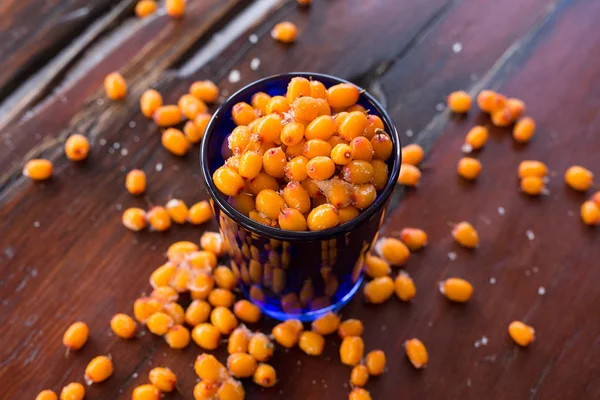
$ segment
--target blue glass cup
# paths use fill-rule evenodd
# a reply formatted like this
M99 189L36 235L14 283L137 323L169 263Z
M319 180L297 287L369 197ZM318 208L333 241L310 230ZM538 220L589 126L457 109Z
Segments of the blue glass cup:
M376 100L361 88L358 103L383 120L385 130L393 141L393 153L388 161L389 179L384 189L379 192L375 202L357 217L337 227L321 231L292 232L266 226L252 220L235 209L213 183L212 174L225 163L222 150L226 145L227 137L235 127L231 114L232 106L239 102L251 102L251 96L257 92L264 92L272 96L285 95L288 84L292 77L300 76L321 81L326 87L349 82L332 76L315 73L298 72L267 77L246 86L234 94L216 111L207 127L201 149L201 160L204 183L222 233L228 245L232 269L245 296L259 306L264 313L278 320L296 318L305 321L311 321L330 311L337 311L349 302L360 286L363 278L362 269L363 260L376 239L378 231L385 216L385 210L398 178L401 162L401 145L398 133L390 117Z

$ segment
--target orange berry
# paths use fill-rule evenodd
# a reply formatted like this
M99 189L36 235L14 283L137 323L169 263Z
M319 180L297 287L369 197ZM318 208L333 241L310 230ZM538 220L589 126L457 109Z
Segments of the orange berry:
M484 146L488 139L489 134L487 128L483 126L475 126L468 132L465 139L465 143L462 148L464 152L469 152L480 149Z
M376 304L380 304L386 301L391 297L394 292L394 283L392 279L388 276L385 276L376 278L369 282L364 286L364 296L366 301L370 303Z
M140 99L140 107L143 115L148 118L152 118L156 110L163 105L163 100L161 94L157 91L153 89L145 90ZM148 1L142 0L137 6ZM156 7L156 3L153 1L149 1L149 3L153 3Z
M262 363L258 365L258 366L253 376L253 381L260 386L265 387L270 387L274 386L277 380L276 375L276 371L272 366L267 364Z
M285 201L281 195L275 191L270 189L264 189L257 194L255 202L257 210L269 218L273 219L277 219L279 215L280 211L286 207Z
M244 102L241 102L234 105L232 109L232 117L236 125L248 125L253 121L258 118L258 112L250 105Z
M317 98L326 99L327 97L327 90L323 83L319 81L315 80L311 80L310 82L310 86L311 90L310 93L310 97Z
M367 139L371 140L374 136L376 132L375 131L379 129L384 130L384 126L383 122L380 117L371 114L367 116L367 125L363 134Z
M376 278L390 275L391 269L389 263L383 259L373 255L369 254L365 257L363 268L365 274L372 278Z
M68 327L63 336L63 345L71 350L79 350L87 341L89 333L89 329L87 325L83 322L76 322Z
M216 349L219 345L220 337L221 335L218 329L212 325L208 323L200 323L193 328L192 333L192 338L197 345L204 349L208 350L212 350Z
M174 324L174 322L170 315L164 312L160 311L149 316L146 321L146 325L149 331L154 334L160 336L165 335L168 331Z
M518 174L520 178L524 178L529 176L533 176L543 178L548 174L548 169L546 165L542 162L533 160L525 160L520 163L518 169Z
M349 400L371 400L371 397L368 391L359 387L357 387L353 389L349 395Z
M355 218L359 215L359 211L354 207L352 206L349 206L338 209L339 219L339 221L340 225L345 223Z
M204 80L202 81L196 81L190 86L189 93L199 100L208 103L214 103L218 99L219 91L218 87L210 80Z
M338 334L342 339L346 337L355 336L361 336L364 330L363 324L360 320L356 319L348 319L342 322L341 322L338 328Z
M339 350L341 362L346 365L353 366L357 365L363 357L364 349L364 344L362 338L358 336L351 336L343 339Z
M352 150L353 158L355 160L362 160L370 162L373 158L374 152L372 144L368 139L363 136L360 136L355 138L350 142L350 146Z
M175 105L165 105L157 108L153 115L154 122L160 127L170 127L178 124L181 122L182 116L179 108Z
M489 90L482 90L477 97L477 101L478 105L482 111L489 113L493 113L495 111L504 109L507 104L507 100L506 97L493 91Z
M271 35L274 39L278 41L286 44L293 43L296 39L298 33L296 25L290 22L286 21L285 22L281 22L276 25L271 31Z
M200 381L194 388L194 392L193 392L195 400L201 400L214 399L222 385L222 382L216 382Z
M581 217L583 222L588 225L600 225L600 206L593 201L589 200L584 202L581 207L580 212Z
M266 93L262 92L257 92L252 96L251 103L252 107L260 111L260 114L264 116L265 115L267 114L267 107L269 103L271 100L271 96Z
M400 238L403 243L407 245L407 246L411 251L415 251L420 249L426 246L428 238L426 232L420 229L414 228L404 228L400 233Z
M599 207L600 205L600 191L598 191L592 196L591 200L597 204Z
M134 316L138 322L144 324L151 315L158 311L162 308L162 304L156 299L148 297L141 297L143 298L136 299L133 306Z
M58 400L58 398L56 394L51 390L43 390L36 396L35 400Z
M79 134L74 134L67 139L65 143L65 153L68 159L75 161L81 161L87 158L89 151L89 143L88 139L84 136Z
M328 140L337 130L337 126L333 118L329 115L321 115L316 118L310 122L306 128L305 133L305 137L307 140L314 139Z
M341 143L336 145L331 151L331 158L334 163L338 165L345 165L352 161L353 157L353 149L349 145L344 143Z
M75 382L70 383L63 388L60 395L60 400L83 400L85 396L85 388L82 384ZM132 399L135 400L137 399Z
M209 122L211 118L211 115L207 113L199 113L193 121L187 121L184 127L184 133L187 139L192 143L198 143L203 137Z
M498 127L505 127L509 125L514 121L514 117L508 108L502 108L492 112L491 116L491 120L494 125Z
M338 129L338 133L340 137L347 141L350 141L362 135L367 125L367 116L363 112L357 111L349 112L348 115L340 121Z
M373 150L373 158L386 161L390 158L393 151L393 143L388 135L382 130L377 130L375 136L371 139L371 143Z
M322 335L316 332L305 331L300 335L298 344L302 351L303 351L308 355L314 356L318 356L322 354L324 350L325 344L325 340Z
M470 248L474 248L478 246L479 242L479 236L477 232L471 224L463 221L459 223L454 227L452 231L452 235L458 244L464 247Z
M165 208L160 206L156 206L148 211L147 216L148 221L150 225L151 229L161 232L169 229L171 225L171 220L169 215Z
M402 185L414 187L418 185L420 181L421 177L421 171L416 167L412 165L408 164L402 164L401 167L397 183Z
M279 227L284 230L297 231L305 231L307 228L307 223L305 218L303 214L296 209L292 208L283 208L279 214L278 219Z
M535 340L535 331L532 327L527 325L520 321L514 321L509 324L508 331L511 338L519 345L526 348L529 344Z
M376 190L374 186L370 184L358 184L354 186L354 190L352 196L352 205L357 208L362 210L370 206L375 200L377 195Z
M311 95L311 88L310 83L307 78L299 77L293 77L288 84L287 89L286 97L289 103L292 103L298 98Z
M246 327L242 326L235 329L230 335L228 341L228 354L241 353L246 353L248 350L248 345L250 338L250 333Z
M233 304L235 297L231 291L219 288L215 288L209 293L208 300L211 305L215 307L223 307L230 308Z
M278 114L274 113L265 116L260 119L256 126L256 134L260 140L264 143L274 143L278 141L282 135L283 127L282 117Z
M384 161L380 160L372 160L371 162L374 172L373 178L371 182L377 190L383 190L386 186L388 182L388 166Z
M91 360L87 366L85 370L84 377L85 382L89 385L92 383L98 383L106 380L112 375L113 371L113 364L111 359L105 356L98 356Z
M117 72L113 72L106 76L104 80L104 85L105 91L108 97L112 100L118 100L122 99L126 96L127 92L127 84L125 80L121 74Z
M404 264L410 256L410 252L408 248L404 243L397 239L393 238L382 238L378 240L375 246L376 252L380 254L381 257L389 263L394 266L400 266Z
M125 210L122 216L122 222L124 226L128 229L135 231L139 231L143 229L147 226L147 216L145 211L139 208L130 208Z
M592 186L594 174L590 171L580 166L575 165L570 167L565 174L565 181L572 189L583 192L588 190Z
M477 178L480 173L482 169L482 165L480 161L476 159L469 157L464 157L459 160L457 168L458 174L465 179L469 180L473 180Z
M167 150L176 155L181 156L186 154L190 147L190 143L184 134L179 129L169 128L164 131L162 135L162 144Z
M243 193L243 194L229 198L228 202L237 210L244 215L248 216L251 211L255 209L255 205L253 197L251 195Z
M113 332L118 336L122 338L127 339L132 338L135 334L137 327L135 321L129 316L125 314L119 313L121 314L116 314L111 318L110 325Z
M289 320L276 325L272 330L272 335L277 342L282 346L286 348L291 348L295 346L298 342L300 334L303 328L301 321L298 325L299 320Z
M309 160L306 166L306 171L308 175L311 179L318 180L322 180L329 179L335 172L335 165L331 158L324 156L318 156Z
M419 339L413 338L406 341L404 345L408 359L415 368L420 369L426 366L428 362L428 354L426 349L423 343Z
M275 113L282 114L288 112L290 108L290 104L285 96L273 96L268 104L267 103L266 112L268 114Z
M348 182L354 184L363 184L371 182L374 176L374 169L371 163L367 161L358 160L354 160L349 163L343 167L342 172L343 179Z
M519 118L524 112L526 107L525 104L522 100L515 98L509 98L506 102L506 106L509 110L513 116L513 118Z
M203 353L195 359L194 368L196 373L199 378L204 381L211 382L218 382L222 380L227 377L227 371L225 367L214 356L210 354Z
M52 175L53 170L53 166L51 161L43 159L32 159L27 162L24 166L23 171L23 175L35 181L40 181L49 179Z
M543 194L547 192L545 185L544 179L540 177L534 176L527 176L522 179L520 185L523 192L530 195L538 195Z
M173 349L182 349L188 346L190 339L190 333L188 329L180 324L179 324L170 328L165 335L165 340L169 347Z
M183 16L185 12L186 4L186 0L166 0L165 3L165 8L168 15L175 18L179 18Z
M513 129L513 137L517 142L524 143L529 142L533 136L535 132L535 121L529 117L525 117L518 120Z
M188 216L188 221L195 225L204 223L210 220L213 214L212 209L208 201L202 201L195 204L189 209Z
M416 144L410 144L403 147L402 150L402 164L409 164L414 166L418 166L422 160L424 156L424 150L420 145Z
M228 196L236 196L242 193L244 189L245 185L244 179L235 171L233 169L226 167L221 167L217 169L213 175L213 180L218 189L224 194Z
M203 300L195 300L190 303L187 309L184 317L187 324L193 327L207 321L210 315L211 307L209 303Z
M320 104L318 100L311 97L301 97L293 101L291 111L293 116L296 121L303 122L308 122L314 120L318 116L320 108Z
M370 375L377 376L383 374L386 364L386 358L385 353L381 350L373 350L367 354L365 359L365 363L368 369Z
M464 91L458 91L451 93L448 97L447 103L450 110L456 113L464 113L468 112L471 106L472 101L470 95Z
M358 101L359 97L359 91L357 87L351 84L346 83L342 83L330 87L327 91L327 99L329 103L332 108L345 108L349 107L353 105Z
M172 392L175 388L177 381L176 375L168 368L157 367L152 369L149 373L149 381L162 392Z
M271 358L274 352L274 346L267 336L261 333L256 333L252 335L248 344L248 350L249 354L255 357L259 361L264 362Z
M463 303L467 302L472 296L473 288L471 284L467 281L463 279L457 278L449 278L439 283L439 289L442 294L451 301Z
M227 335L231 333L238 325L238 322L234 314L227 307L218 306L213 309L210 316L210 320L213 326L215 326L222 334Z
M144 172L135 168L134 170L129 171L126 177L126 181L125 185L128 192L134 195L139 195L145 192L146 186L146 176Z
M323 230L335 227L339 224L339 214L336 208L330 204L324 204L319 206L312 209L309 214L307 218L307 225L310 231L314 231Z
M233 309L236 316L241 320L248 323L257 323L261 316L260 308L255 305L249 301L244 299L236 302Z
M242 353L234 353L228 356L227 363L227 367L231 375L238 378L247 378L253 376L254 373L257 367L257 363L256 359L252 356L248 354Z
M369 377L369 373L367 368L365 365L359 364L352 369L351 374L350 382L353 387L361 387L365 386L367 382Z

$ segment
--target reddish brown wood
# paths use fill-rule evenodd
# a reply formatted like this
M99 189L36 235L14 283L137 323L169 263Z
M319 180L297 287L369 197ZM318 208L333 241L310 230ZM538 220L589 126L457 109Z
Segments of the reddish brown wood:
M190 203L206 198L199 174L197 147L183 159L172 157L160 145L159 130L138 113L138 95L154 82L168 101L175 102L193 80L211 78L229 93L261 76L301 69L332 73L382 90L399 129L415 129L415 139L433 149L424 164L422 185L415 191L408 191L382 232L392 236L404 226L418 226L429 232L430 247L412 256L406 268L416 281L418 294L413 304L401 304L395 299L382 306L365 306L360 295L343 311L344 317L358 317L366 323L366 349L383 348L388 356L388 372L366 385L374 399L405 398L590 399L600 397L600 387L594 378L599 367L598 322L594 316L600 302L595 286L599 277L592 263L599 257L599 231L584 227L577 216L582 197L565 188L561 176L569 164L580 163L600 174L597 158L600 99L596 72L600 67L600 35L593 35L600 6L592 0L553 3L540 0L504 3L431 0L390 5L390 1L317 2L304 12L289 1L198 71L184 77L185 56L235 2L193 2L192 17L175 24L164 17L134 29L134 34L39 107L29 119L0 134L12 143L0 147L0 293L5 345L0 350L0 381L6 398L32 398L44 387L58 389L71 380L81 380L86 363L95 355L111 353L116 363L115 375L105 383L89 388L88 399L129 399L134 386L147 382L146 373L155 365L172 367L181 381L173 398L190 399L196 379L191 364L200 351L194 344L180 352L170 351L162 339L148 335L126 342L109 335L108 321L115 312L131 312L132 301L149 287L146 280L153 268L163 263L166 247L175 240L196 240L205 229L214 230L217 224L199 227L177 226L165 234L128 232L119 223L124 207L163 204L172 196ZM538 134L529 146L514 146L509 133L493 128L490 142L478 156L485 168L475 184L462 183L454 173L465 131L475 123L488 123L487 118L474 111L466 118L456 118L435 110L435 104L456 88L474 89L487 84L527 101L528 113L538 121ZM297 350L278 350L272 362L281 378L274 389L260 389L246 382L247 398L347 399L349 370L338 361L339 339L331 337L324 357L310 358ZM516 165L524 158L541 158L558 174L550 179L551 196L529 199L517 192ZM475 285L475 298L466 306L451 305L437 293L436 282L450 274L465 277ZM17 176L23 161L35 153L55 159L56 176L48 183L34 184ZM67 324L80 319L91 324L91 341L79 352L65 356L60 338ZM104 75L115 68L123 70L130 84L130 95L124 103L109 103L99 89ZM74 165L61 155L62 138L79 131L91 137L92 151L88 161ZM482 243L473 253L456 247L449 234L451 223L470 219L480 232ZM413 335L422 339L430 350L431 362L426 370L416 372L404 358L402 342ZM523 319L537 328L538 340L527 350L518 349L506 335L507 324L513 319ZM285 19L297 22L302 31L298 43L288 48L273 42L267 33L276 22ZM123 190L125 172L133 167L145 169L149 183L146 197L134 198ZM226 79L232 69L240 70L242 81L233 84ZM269 331L273 321L264 321L253 328ZM248 67L253 58L262 60L257 72ZM461 41L464 51L453 55L451 46ZM509 57L500 58L513 43L518 50ZM251 32L261 37L255 46L246 39ZM473 346L484 335L490 340L488 346ZM34 134L42 133L47 147L40 145ZM175 63L178 70L165 76L164 71ZM533 241L526 240L527 229L536 234ZM449 252L456 252L457 261L448 261ZM544 296L536 294L540 286L548 291ZM224 361L223 347L215 353ZM479 75L472 84L470 74Z

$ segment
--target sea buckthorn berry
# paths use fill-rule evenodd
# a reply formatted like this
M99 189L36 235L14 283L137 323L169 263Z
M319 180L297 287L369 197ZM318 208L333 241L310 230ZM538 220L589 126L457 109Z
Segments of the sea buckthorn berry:
M444 281L440 282L439 287L440 292L447 298L452 301L457 302L464 303L468 301L471 297L473 292L473 288L471 284L467 281L463 279L457 278L449 278Z
M405 272L401 271L396 278L394 282L395 292L398 298L403 301L408 301L415 297L416 293L416 288L414 283L411 277Z
M455 91L449 95L447 100L448 106L450 110L456 113L464 113L468 112L471 106L471 101L472 103L471 97L467 92L463 91Z
M580 212L581 217L583 222L588 225L596 225L600 224L600 206L593 201L589 200L584 202L581 207Z
M245 392L242 383L232 378L229 378L223 382L222 382L217 392L217 396L219 400L245 400Z
M340 137L347 141L350 141L362 135L367 125L367 116L362 112L358 111L348 112L348 115L339 122L338 133Z
M183 16L185 12L186 4L186 0L166 0L165 3L165 8L168 15L174 18L179 18Z
M176 290L170 286L161 286L154 288L151 294L151 298L155 299L161 303L165 305L168 303L177 301L179 296ZM173 275L175 277L175 271Z
M325 340L322 335L316 332L306 331L300 335L298 344L302 351L304 351L308 355L314 356L318 356L322 354L325 346Z
M313 199L323 197L323 194L321 190L314 180L308 178L301 182L303 188L306 190L310 198Z
M477 97L477 101L478 105L482 111L489 113L499 110L504 109L507 104L507 100L505 96L490 90L482 90Z
M220 306L213 309L210 316L210 320L213 326L215 326L222 334L227 335L231 333L238 325L238 322L234 314L229 309L225 307Z
M251 133L250 129L245 126L237 126L228 137L228 147L232 150L233 154L238 155L242 154L245 150L248 145L250 139Z
M319 104L319 109L318 116L321 116L326 115L331 116L332 112L330 107L326 99L322 98L317 98L318 106ZM337 128L337 122L336 124L336 130Z
M162 392L172 392L175 388L177 381L176 375L168 368L157 367L152 369L149 373L149 380L151 384L152 384Z
M278 219L279 227L282 229L292 231L306 231L307 227L306 217L296 209L292 208L283 208L279 214Z
M280 139L282 143L288 146L294 145L300 143L303 137L304 137L304 133L305 129L303 124L298 122L290 122L284 126L281 132Z
M307 178L306 166L309 160L303 156L298 156L293 158L287 162L284 169L286 178L291 181L295 181L300 182Z
M148 297L143 297L135 300L133 308L134 316L138 322L144 324L151 315L157 312L162 308L162 304L158 300Z
M304 214L310 210L310 198L307 192L302 185L295 181L292 181L287 184L283 190L283 198L288 206L295 209Z
M81 161L87 158L89 151L89 143L88 139L84 135L79 134L72 135L66 140L64 149L66 154L67 158L73 161Z
M238 172L241 177L248 179L252 179L256 177L261 170L263 166L263 157L257 152L249 151L242 154L239 161ZM272 162L275 163L274 159Z
M251 355L259 361L264 362L271 358L274 352L274 346L267 336L261 333L256 333L252 335L248 344L248 351L250 355Z
M89 333L89 329L87 325L83 322L75 322L67 328L63 336L63 345L71 350L79 350L87 341Z
M503 108L492 112L491 117L492 124L498 127L505 127L511 124L514 120L513 116L508 108Z
M248 323L256 323L260 319L261 315L260 308L255 305L249 301L244 299L236 302L233 309L235 316L241 320Z
M178 102L178 106L181 112L184 116L190 120L194 120L196 117L202 113L207 113L208 109L206 105L203 101L199 100L191 94L186 94L181 96Z
M253 121L258 118L258 112L250 105L244 102L241 102L234 105L232 109L232 117L236 125L248 125Z
M586 191L592 186L594 174L590 171L580 166L574 166L569 167L565 174L565 182L573 189L579 191Z
M35 400L58 400L58 398L56 394L51 390L43 390L36 396Z
M323 230L327 229L332 228L338 225L339 221L339 214L337 210L333 205L329 204L324 204L319 206L312 209L309 214L307 218L307 225L310 231L314 231Z
M255 178L249 181L249 188L252 194L257 195L262 191L267 189L275 191L279 190L279 185L276 179L269 175L261 171Z
M508 331L511 338L519 345L526 348L529 344L535 340L535 331L533 327L527 325L520 321L514 321L509 324Z
M255 209L255 205L253 197L247 194L243 193L243 194L233 197L229 197L228 202L237 210L241 213L247 216L249 215L249 212Z
M197 114L193 121L189 121L185 124L184 129L184 133L187 139L192 143L196 143L200 142L204 135L209 122L211 118L211 115L205 112Z
M184 316L185 322L189 325L193 327L207 321L210 315L211 307L209 303L203 300L195 300L190 303L187 309Z
M277 142L280 138L283 129L282 118L278 114L275 113L264 116L257 124L256 127L256 133L260 139L264 143L272 143Z
M592 201L599 206L600 206L600 191L599 191L595 193L591 198Z
M479 236L477 232L471 224L463 221L459 223L454 227L452 231L452 235L458 244L464 247L470 248L474 248L478 246L479 242Z
M246 353L248 350L248 345L250 338L250 333L243 325L235 329L230 335L228 341L228 354L241 353Z
M340 358L342 363L346 365L353 366L357 365L363 357L364 349L364 344L362 338L357 336L351 336L343 339L340 348Z
M254 373L257 367L257 363L256 359L252 356L248 354L242 353L234 353L230 354L227 360L227 367L231 375L238 378L247 378L253 376Z
M368 208L375 200L377 195L375 187L371 184L359 184L354 186L352 197L352 205L357 208L362 210Z
M271 365L262 363L258 365L258 366L253 376L253 381L260 386L265 387L271 387L275 385L277 380L276 373L275 369Z
M211 382L217 382L222 380L228 376L227 371L224 365L219 362L213 355L209 354L203 353L195 359L194 368L196 373L199 378L204 381Z
M354 160L343 167L342 171L342 175L344 180L353 184L363 184L371 182L374 176L374 169L371 163L367 161L358 160Z
M525 193L529 195L538 195L543 194L547 192L545 185L544 179L536 176L527 176L521 180L520 187L521 185L521 190Z
M426 246L427 244L428 237L425 231L415 228L404 228L400 233L400 239L411 251L415 251L420 249Z
M140 99L140 107L143 115L148 118L152 118L155 112L158 108L162 106L163 100L161 94L157 91L153 89L145 90ZM138 4L138 5L145 1L144 0ZM156 4L153 0L151 3Z
M190 270L186 268L179 268L176 273L171 284L173 288L178 292L183 293L189 291L190 286L192 283L192 278L193 280L192 274Z
M84 375L84 379L88 385L92 383L98 383L103 381L107 379L112 375L113 371L113 364L111 359L105 356L98 356L91 360L87 366Z
M359 387L357 387L353 389L349 395L349 400L370 400L372 399L368 391Z
M286 348L291 348L295 346L298 342L302 326L298 331L298 327L288 321L285 321L275 326L272 330L272 335L277 343Z
M24 166L23 171L23 175L35 181L40 181L49 179L52 175L53 170L53 166L51 161L43 159L32 159L27 162Z
M75 382L70 383L63 388L60 395L60 400L83 400L85 396L85 388L82 384Z
M161 336L167 333L170 328L175 324L171 316L165 312L159 311L149 316L146 321L146 325L152 334Z
M135 231L139 231L143 229L147 226L147 216L145 211L139 208L130 208L125 210L122 216L122 222L124 226L128 229Z
M533 176L543 178L547 176L548 170L547 166L543 162L532 160L525 160L520 163L518 169L518 174L520 178L524 178L529 176Z
M354 188L353 186L336 177L328 181L328 184L324 190L325 195L330 204L334 205L338 209L349 206L352 201L353 190Z
M409 164L415 166L419 165L422 160L424 156L424 152L421 146L417 144L411 144L402 148L402 164Z
M125 185L128 192L134 195L139 195L145 192L146 186L146 176L144 172L138 169L130 170L126 176L126 181Z
M178 324L169 329L165 336L165 340L169 347L173 349L182 349L188 346L190 339L190 333L188 329L180 324Z
M160 206L155 206L147 212L147 218L151 228L156 231L162 232L170 228L171 224L171 220L169 215L165 208Z
M286 156L290 159L299 156L303 154L304 146L306 142L307 141L303 138L299 143L292 145L287 146L285 150Z
M370 375L377 376L383 374L386 364L386 358L385 353L381 350L373 350L367 354L365 359L365 363L368 369Z
M228 196L236 196L242 193L244 189L245 185L244 179L235 171L233 169L226 167L219 167L213 175L213 180L218 189L224 194Z
M179 224L185 223L188 218L189 212L187 205L181 200L177 199L172 199L167 202L165 207L170 218L175 222Z
M190 143L184 134L179 129L169 128L164 131L162 135L161 141L163 146L164 147L173 154L180 156L182 156L186 154L190 147Z
M480 173L482 169L482 165L480 161L476 159L469 157L464 157L459 160L457 168L458 174L465 179L469 180L473 180L477 178Z
M153 115L154 122L160 127L170 127L176 125L180 123L182 118L181 113L179 109L176 105L164 105L156 109Z
M189 210L188 215L188 221L195 225L204 223L210 220L213 214L212 209L208 201L200 201L192 206Z
M328 312L314 321L313 320L312 326L312 330L322 335L328 335L336 332L339 327L341 322L340 317L336 314L332 312Z
M322 180L329 179L335 172L335 164L329 157L325 156L318 156L309 160L307 164L306 169L308 175L311 179L318 180Z
M267 217L263 214L255 210L249 212L249 218L263 225L272 227L276 227L277 225L277 220L272 219Z
M135 13L137 17L142 18L146 17L154 13L158 7L156 1L152 0L141 0L136 4L135 9Z
M266 109L267 111L267 106L271 100L271 96L266 93L262 92L258 92L253 95L251 99L251 103L252 107L260 111L260 114L264 116L265 115L267 114Z
M408 359L415 368L420 369L426 366L428 362L428 354L426 349L423 343L419 339L413 338L406 341L404 345Z
M201 381L195 385L193 394L195 400L203 400L214 399L216 395L222 384L221 382L215 382Z
M307 140L314 139L328 140L337 130L337 126L333 118L329 115L322 115L317 117L308 124L305 131L305 136Z
M327 91L327 99L329 103L332 108L345 108L349 107L353 105L358 101L359 97L359 91L357 87L351 84L346 83L342 83L330 87Z
M293 77L290 81L287 87L286 97L289 103L292 103L298 98L311 95L311 89L310 82L306 78L300 77Z
M331 158L334 163L338 165L345 165L352 161L353 157L353 149L349 145L344 143L341 143L336 145L331 151Z
M231 291L224 289L218 288L214 288L210 293L208 297L209 303L214 307L223 307L230 308L233 304L235 297Z
M285 171L285 167L287 163L287 159L285 154L281 147L275 147L266 151L263 156L262 161L262 167L267 174L276 178L283 178Z
M351 372L350 382L353 387L361 387L365 386L367 382L369 377L369 373L367 368L364 364L359 364L354 367Z
M276 40L282 43L288 44L293 43L296 39L298 33L296 25L287 21L277 23L271 31L271 36Z
M231 269L225 266L218 266L213 272L216 283L218 287L229 290L232 290L235 286L237 282L235 277Z
M377 190L383 190L387 184L388 180L388 166L384 161L380 160L372 160L371 162L374 172L372 183Z
M390 137L382 130L377 130L375 136L371 139L371 143L373 150L374 158L386 161L390 158L393 150L393 144Z
M354 207L352 206L349 206L338 209L339 219L339 224L343 224L355 218L359 215L359 211ZM354 202L354 197L353 200Z
M169 315L173 320L175 325L183 324L184 320L185 310L181 305L175 302L171 302L164 305L162 311Z
M350 146L353 152L353 159L357 160L372 161L374 153L373 147L371 143L368 139L363 136L360 136L355 138L350 142Z
M389 263L394 266L402 266L406 262L410 255L409 248L401 241L397 239L393 238L382 238L378 240L375 246L376 253L379 253L382 258Z
M208 350L212 350L216 349L219 345L220 337L221 335L218 329L212 325L208 323L200 323L193 328L192 333L192 338L197 345L204 349Z
M281 210L285 208L286 206L285 202L282 196L275 191L270 189L264 189L257 195L255 201L257 210L266 216L271 219L277 219Z
M508 108L515 119L520 117L524 112L526 107L525 104L522 100L515 98L509 98L506 102L506 107Z
M266 110L267 114L275 113L282 114L288 112L290 109L290 103L288 102L286 97L282 96L273 96L267 106Z
M402 164L401 166L400 173L398 179L398 184L408 186L415 187L419 184L421 177L421 171L416 167L412 165L408 164Z
M323 83L317 80L311 80L310 82L310 86L311 90L310 93L310 97L323 99L327 99L327 90Z
M487 128L483 126L475 126L467 133L464 144L462 148L463 151L468 153L474 150L480 149L484 146L488 139L489 134Z
M355 104L349 107L348 107L346 111L349 112L360 111L358 112L366 113L368 112L366 108L363 106L359 104Z
M305 142L303 148L302 153L305 157L309 159L309 160L319 156L324 156L329 157L332 151L331 145L326 141L319 139L313 139Z
M115 315L111 318L110 325L113 332L118 336L122 338L127 339L131 338L135 335L137 326L134 320L129 316L125 314L120 313Z
M160 400L161 394L160 390L152 384L142 384L144 385L137 386L134 390L132 394L132 400Z
M363 324L360 320L356 319L349 319L340 323L338 330L338 334L342 339L347 337L354 336L361 336L364 330Z
M189 93L199 100L209 103L214 103L217 99L219 94L219 90L217 86L213 82L209 80L204 80L195 82L190 86Z
M203 272L214 269L217 265L218 260L216 254L211 251L202 250L200 251L195 251L186 255L185 259L186 258L189 264L193 269L200 270Z
M370 114L367 117L367 125L363 134L366 138L370 140L374 137L376 133L375 131L379 129L384 130L384 126L383 122L379 116Z
M370 254L365 257L363 268L363 270L370 278L376 278L384 276L390 276L391 270L389 263L383 259L379 257Z
M388 276L385 276L376 278L369 282L364 286L364 296L366 301L370 303L376 304L380 304L386 301L391 297L394 292L394 283L392 279Z
M535 132L535 121L529 117L525 117L518 120L513 129L513 137L517 142L524 143L529 142L533 136Z
M127 84L125 80L121 74L117 72L113 72L106 76L104 80L104 85L105 91L110 100L118 100L122 99L126 96L127 92Z
M293 116L296 121L301 122L308 122L314 120L318 116L320 108L320 104L318 100L311 97L302 97L295 100L292 105L291 110Z

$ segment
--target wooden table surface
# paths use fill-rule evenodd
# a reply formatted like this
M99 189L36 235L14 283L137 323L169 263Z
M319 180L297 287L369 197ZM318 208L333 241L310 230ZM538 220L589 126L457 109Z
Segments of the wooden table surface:
M579 218L579 206L587 196L566 188L562 176L569 165L582 164L600 175L600 3L596 0L432 0L410 1L372 0L315 0L309 9L299 9L294 1L189 0L186 17L175 21L162 12L141 21L133 15L134 0L5 0L0 7L0 271L0 324L3 328L3 345L0 349L0 399L31 400L43 387L58 390L69 381L81 381L85 365L95 355L111 353L117 370L107 382L89 387L87 399L129 399L134 387L145 382L152 366L169 366L179 377L177 392L164 398L191 399L196 378L191 364L201 351L194 343L183 351L170 351L163 339L148 335L126 342L109 334L109 317L118 312L130 313L134 298L149 290L148 275L163 262L166 246L177 240L198 240L203 230L216 230L216 224L176 226L166 233L130 232L121 226L122 208L165 203L172 196L191 203L208 198L201 183L197 146L184 158L173 157L161 146L159 129L141 115L137 100L147 87L156 87L169 103L177 100L194 80L213 79L224 96L261 77L294 70L323 72L349 79L379 97L394 119L405 143L420 143L427 151L419 189L397 192L381 235L391 235L408 225L428 231L430 246L412 256L406 267L417 283L417 298L408 305L394 299L381 306L366 306L360 293L341 314L364 320L366 349L382 348L388 355L388 371L366 385L374 399L600 399L600 267L600 230L585 227ZM451 115L444 107L445 96L461 88L475 94L486 87L523 99L539 127L532 143L515 146L508 130L490 127L490 141L477 156L485 167L476 183L462 182L454 172L466 131L476 123L490 125L488 117L473 109L465 118ZM349 370L338 361L339 339L331 337L324 357L310 358L297 349L276 352L273 362L280 378L275 388L261 389L251 383L245 384L248 399L347 399ZM546 161L551 171L548 196L532 199L519 193L515 168L524 158ZM475 285L474 298L464 306L449 303L436 290L437 281L448 276L463 276ZM92 338L82 350L66 357L60 340L66 326L77 319L89 323ZM451 224L463 220L471 221L481 234L481 246L473 252L458 247L450 237ZM55 178L37 185L20 175L24 162L37 156L54 160ZM92 150L87 161L75 165L63 156L64 139L75 132L89 137ZM109 102L101 88L104 75L119 69L129 83L129 94L124 102ZM430 352L430 364L422 371L414 370L403 353L403 342L410 337L421 338ZM537 341L527 349L518 348L505 333L508 323L518 318L536 328ZM142 168L148 176L147 196L135 199L123 189L126 170ZM274 24L285 19L299 25L298 43L288 47L273 41L269 33ZM229 72L238 70L242 79L232 83ZM259 328L270 329L274 322L265 320ZM224 361L224 346L216 354Z

